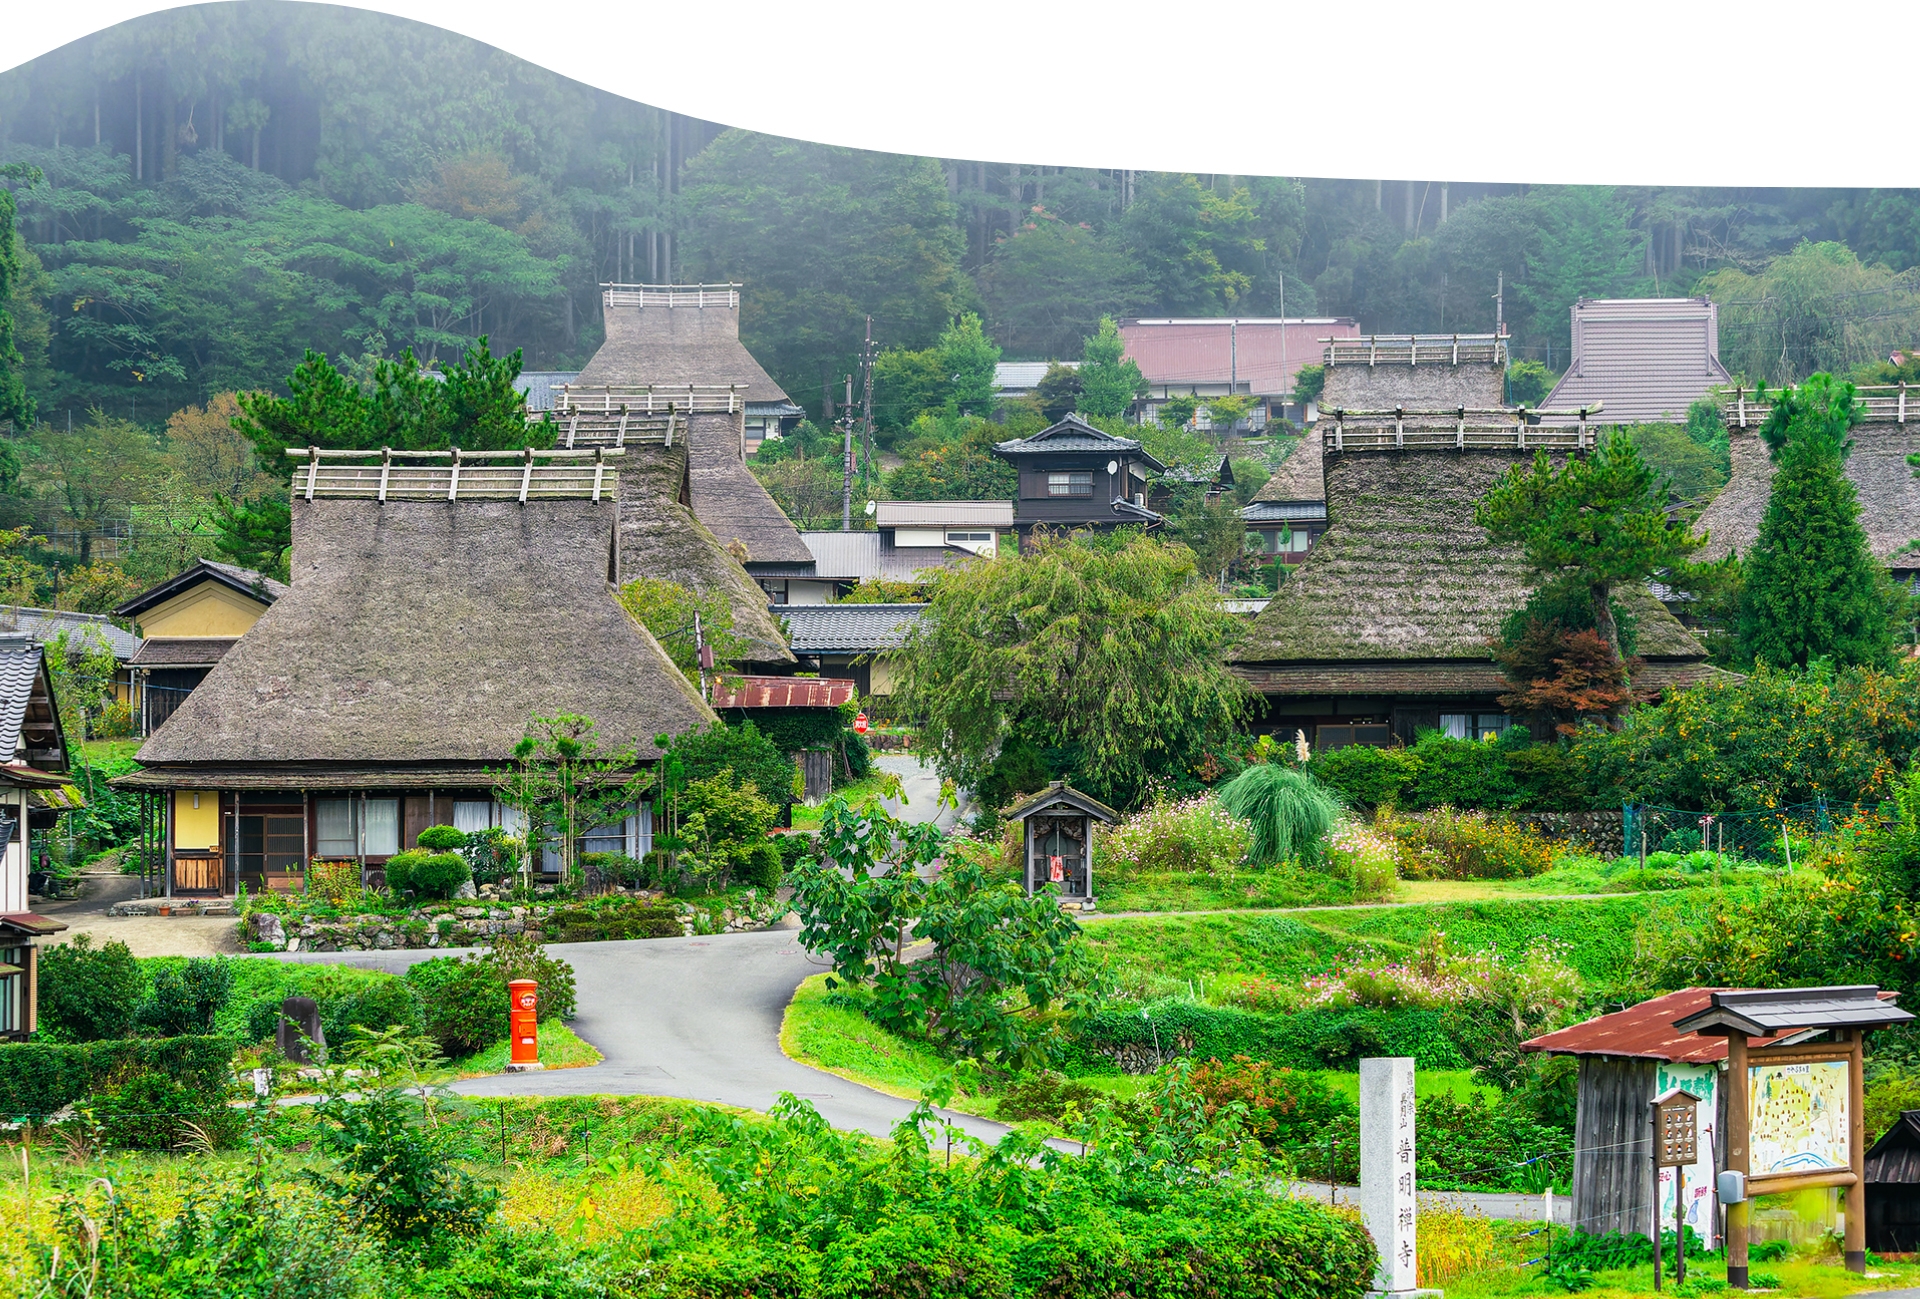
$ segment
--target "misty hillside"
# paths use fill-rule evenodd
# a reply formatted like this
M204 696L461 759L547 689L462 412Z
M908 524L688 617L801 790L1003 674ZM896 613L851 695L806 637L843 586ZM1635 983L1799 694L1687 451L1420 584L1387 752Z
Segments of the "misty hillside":
M122 24L0 76L0 160L38 167L45 181L16 189L30 264L15 306L42 417L99 403L151 418L222 390L278 385L309 347L365 367L406 347L444 363L480 334L539 369L577 367L598 344L598 282L744 280L746 340L788 390L811 407L851 364L869 313L883 347L924 348L958 311L977 309L1008 358L1074 357L1102 314L1278 314L1351 315L1370 331L1488 330L1498 276L1517 355L1561 368L1575 298L1711 292L1723 301L1722 354L1733 371L1767 379L1861 364L1915 333L1910 268L1920 261L1920 216L1913 191L1572 188L1144 173L876 154L735 131L593 90L466 38L400 19L330 6L251 1L186 8ZM1805 241L1823 242L1783 270L1775 261Z

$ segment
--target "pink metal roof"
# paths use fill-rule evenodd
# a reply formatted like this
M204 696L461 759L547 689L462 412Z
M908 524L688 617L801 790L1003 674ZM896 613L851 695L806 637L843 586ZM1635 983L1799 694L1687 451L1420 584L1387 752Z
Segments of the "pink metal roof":
M1674 1031L1673 1023L1709 1007L1711 992L1726 990L1700 987L1684 989L1529 1040L1521 1049L1557 1054L1614 1056L1653 1059L1692 1064L1712 1063L1727 1058L1727 1039ZM1749 1039L1749 1046L1761 1046L1798 1030L1788 1030L1771 1037Z
M757 676L738 676L722 673L715 679L711 703L712 708L760 708L793 707L820 708L837 707L854 700L857 690L856 682L847 679Z
M1119 325L1129 355L1152 386L1225 385L1235 379L1254 395L1269 396L1290 393L1301 366L1321 363L1327 337L1359 337L1358 322L1347 318L1221 318L1129 319Z

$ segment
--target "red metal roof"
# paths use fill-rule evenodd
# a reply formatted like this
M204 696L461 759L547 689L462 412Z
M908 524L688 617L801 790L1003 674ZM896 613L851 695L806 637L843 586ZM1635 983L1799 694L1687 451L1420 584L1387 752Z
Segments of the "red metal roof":
M790 707L819 708L837 707L853 700L857 692L856 682L846 679L762 676L737 676L723 673L716 677L713 687L711 705L715 708L767 708Z
M1301 366L1322 363L1326 337L1360 337L1357 322L1344 318L1300 319L1248 318L1218 319L1129 319L1119 325L1128 356L1136 362L1151 386L1224 385L1236 377L1253 395L1277 395L1291 392Z
M1692 1064L1708 1064L1727 1058L1727 1039L1675 1031L1673 1023L1709 1007L1711 993L1725 990L1701 987L1684 989L1523 1042L1522 1049L1556 1054L1597 1055L1655 1059ZM1770 1037L1749 1039L1750 1047L1762 1046L1799 1030L1788 1030Z
M64 922L56 920L30 912L0 913L0 928L6 928L36 936L49 934L66 930L69 926Z

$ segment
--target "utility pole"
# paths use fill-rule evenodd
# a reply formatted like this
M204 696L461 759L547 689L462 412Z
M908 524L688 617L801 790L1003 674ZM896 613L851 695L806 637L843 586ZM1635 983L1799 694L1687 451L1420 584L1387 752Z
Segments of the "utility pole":
M871 475L873 471L873 366L875 358L871 314L866 319L866 338L862 356L863 376L864 459L863 480L871 491Z
M1497 277L1497 288L1495 297L1496 305L1496 327L1495 334L1496 340L1504 334L1504 273L1500 272Z
M854 421L852 395L852 377L849 373L845 378L845 398L843 404L843 505L841 531L851 531L851 500L854 462L853 447L853 435Z

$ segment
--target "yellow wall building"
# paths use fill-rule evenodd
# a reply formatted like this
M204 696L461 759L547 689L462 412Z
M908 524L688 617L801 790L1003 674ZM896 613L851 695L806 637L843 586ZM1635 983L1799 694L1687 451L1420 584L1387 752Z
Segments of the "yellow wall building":
M202 559L189 570L125 602L114 611L118 617L135 621L145 639L131 663L138 692L137 730L147 735L164 722L241 636L288 590L286 585L250 570Z

